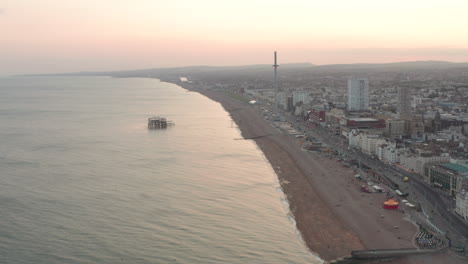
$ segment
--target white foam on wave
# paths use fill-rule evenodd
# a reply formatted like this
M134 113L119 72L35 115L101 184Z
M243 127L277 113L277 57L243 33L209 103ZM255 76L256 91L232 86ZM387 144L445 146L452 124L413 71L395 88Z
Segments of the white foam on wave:
M318 256L318 254L310 250L307 246L300 231L297 227L297 224L293 215L290 209L290 205L288 200L283 190L279 181L279 177L273 168L272 164L269 161L265 155L262 150L254 140L248 140L252 143L259 152L262 158L266 163L274 176L273 178L273 182L275 190L279 193L280 197L280 201L287 217L289 221L293 227L296 235L300 243L307 251L312 258L313 259L312 264L322 264L326 262ZM236 123L235 128L239 134L244 139L241 130ZM230 114L227 110L223 108L224 111L228 113L231 123L235 123Z
M289 211L289 204L287 200L283 197L284 198L280 198L281 203L283 207L283 209L286 209L284 210Z
M269 166L268 166L275 177L274 178L273 182L275 189L280 195L280 201L285 212L286 217L293 227L296 235L301 245L306 248L309 254L313 259L312 263L317 264L322 264L326 262L318 256L319 255L308 248L300 231L297 227L297 223L290 209L290 205L289 201L282 188L279 179L279 177L274 170L272 164L268 160L257 144L255 144L260 151L262 157Z

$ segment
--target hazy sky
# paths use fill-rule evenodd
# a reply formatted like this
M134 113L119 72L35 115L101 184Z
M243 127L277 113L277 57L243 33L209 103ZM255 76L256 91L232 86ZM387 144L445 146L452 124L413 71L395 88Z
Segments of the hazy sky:
M279 63L308 62L316 64L426 60L468 61L468 0L380 0L165 0L0 0L0 75L8 74L130 69L195 65L239 65L271 63L273 50L279 50Z

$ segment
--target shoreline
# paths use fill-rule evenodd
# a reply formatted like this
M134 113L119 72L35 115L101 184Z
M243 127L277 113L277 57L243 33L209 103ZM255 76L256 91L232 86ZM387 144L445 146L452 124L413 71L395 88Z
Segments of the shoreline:
M254 141L270 164L277 177L285 198L288 202L290 212L294 218L298 232L309 251L326 263L341 258L350 256L353 250L415 248L414 238L419 228L402 212L382 209L381 203L386 200L386 194L366 194L360 191L361 182L353 178L355 173L352 169L343 167L341 163L320 153L311 153L303 151L297 139L280 131L272 126L271 122L264 119L257 106L251 105L229 95L223 91L195 88L191 84L178 82L173 83L191 92L197 92L220 104L237 125L244 139ZM390 260L386 263L401 264L418 264L433 260L449 263L462 263L452 257L445 251L429 255L411 256Z
M365 248L356 234L336 217L333 212L314 188L307 175L295 160L295 156L305 154L302 150L291 142L289 137L280 133L258 114L257 110L252 106L232 98L221 92L197 89L181 84L176 84L187 90L197 92L218 103L229 113L232 119L237 125L243 137L247 139L252 138L270 164L277 177L285 198L288 202L290 211L294 218L295 223L305 245L311 253L318 256L324 261L328 261L350 255L351 251Z

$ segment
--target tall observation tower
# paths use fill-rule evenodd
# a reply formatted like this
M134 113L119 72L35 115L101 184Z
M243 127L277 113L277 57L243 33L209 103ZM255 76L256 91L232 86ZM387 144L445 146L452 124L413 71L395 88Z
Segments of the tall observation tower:
M272 65L274 68L274 72L275 84L274 82L275 90L275 107L278 107L278 99L277 95L278 91L277 74L277 67L279 67L279 65L277 63L277 53L275 50L274 55L274 65Z

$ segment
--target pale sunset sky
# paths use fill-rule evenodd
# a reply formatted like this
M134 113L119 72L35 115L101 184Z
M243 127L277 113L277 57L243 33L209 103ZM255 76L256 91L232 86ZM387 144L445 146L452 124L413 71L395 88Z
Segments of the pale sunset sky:
M0 75L84 71L101 71L199 65L230 65L271 64L273 51L278 50L279 63L308 62L318 64L412 61L417 60L443 60L457 62L468 62L468 0L394 0L390 1L364 0L173 0L0 0Z

